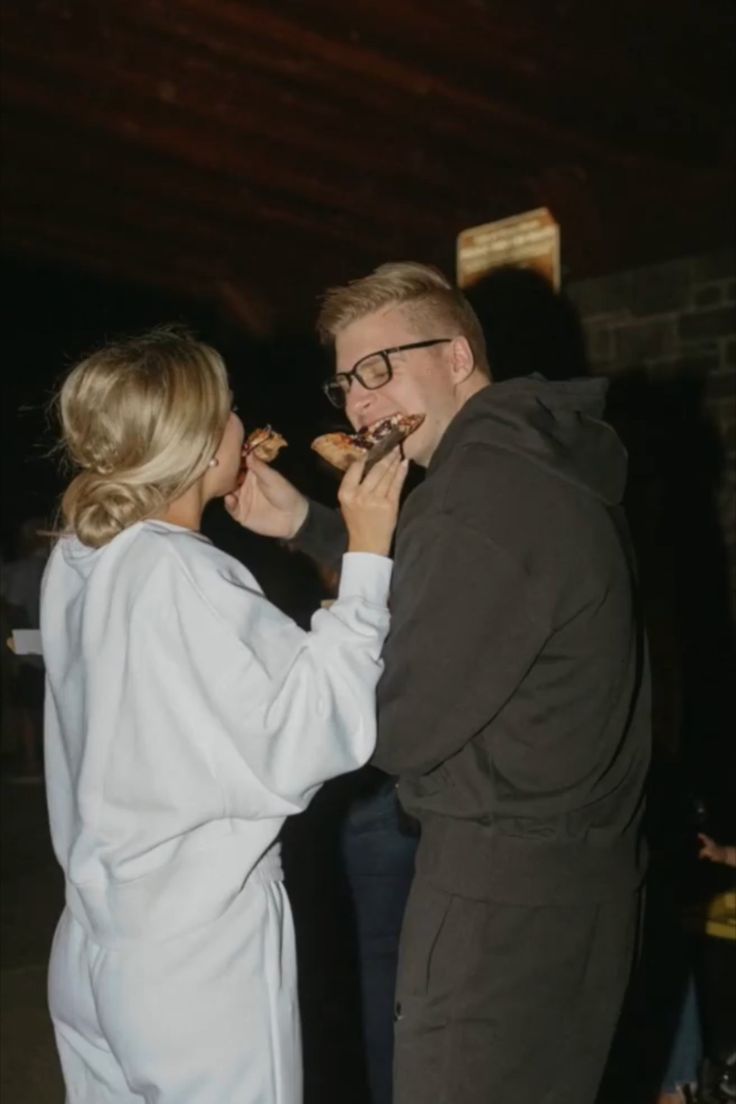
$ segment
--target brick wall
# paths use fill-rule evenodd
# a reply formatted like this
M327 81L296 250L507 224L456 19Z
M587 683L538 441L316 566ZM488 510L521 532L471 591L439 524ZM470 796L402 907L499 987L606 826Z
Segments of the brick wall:
M591 371L610 377L609 414L629 449L630 469L627 505L637 548L652 662L654 743L667 756L689 764L695 783L715 806L725 805L716 780L732 778L736 765L733 736L736 602L736 252L725 250L575 283L565 289L581 319Z
M669 425L659 429L675 439L670 443L676 452L676 438L686 419L702 419L702 428L712 428L718 458L713 460L710 481L724 548L732 611L736 614L736 250L724 250L571 284L565 290L582 317L591 371L611 376L613 382L638 379L641 387L629 389L632 400L646 388L655 407L659 393L672 416ZM629 409L628 420L636 419L637 411ZM679 395L680 404L671 402L674 394ZM692 408L683 407L688 394ZM682 444L686 449L690 441L685 435Z

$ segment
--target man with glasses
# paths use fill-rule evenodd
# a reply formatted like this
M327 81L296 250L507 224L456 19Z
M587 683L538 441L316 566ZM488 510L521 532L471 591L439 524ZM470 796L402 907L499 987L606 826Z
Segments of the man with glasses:
M385 671L378 690L379 737L374 763L397 781L401 804L421 827L415 874L403 923L395 1006L395 1104L531 1104L593 1104L625 991L636 939L643 862L640 830L649 748L648 678L629 541L621 507L627 459L617 436L601 418L606 384L600 380L547 381L540 375L493 383L482 328L466 299L439 272L417 264L392 264L326 296L318 325L323 338L335 347L336 371L325 390L356 430L393 414L424 414L423 424L403 442L405 454L427 472L404 504L396 538L391 632L384 651ZM277 473L253 459L247 481L228 506L239 521L259 532L289 539L322 560L337 557L343 538L333 512L308 501Z
M339 409L345 408L353 379L364 388L370 390L377 390L390 381L393 375L392 358L413 350L431 348L438 345L451 343L452 338L433 338L433 339L411 342L372 353L360 359L348 372L336 372L334 377L323 384L324 393L332 404Z

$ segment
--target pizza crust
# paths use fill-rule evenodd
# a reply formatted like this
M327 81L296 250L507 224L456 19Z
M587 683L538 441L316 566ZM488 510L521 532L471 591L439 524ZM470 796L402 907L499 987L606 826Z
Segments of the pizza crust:
M322 458L340 471L346 471L351 463L366 456L368 450L357 443L351 435L344 433L334 433L321 436L312 441L311 448Z

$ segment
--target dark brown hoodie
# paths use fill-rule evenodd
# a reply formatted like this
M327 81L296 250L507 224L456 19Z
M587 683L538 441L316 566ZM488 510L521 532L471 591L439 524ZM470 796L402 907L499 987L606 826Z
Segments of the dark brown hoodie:
M398 526L391 603L392 627L384 652L386 668L378 690L379 734L374 763L399 779L400 800L423 828L416 868L439 887L468 897L532 905L601 900L636 889L644 869L641 829L644 784L649 760L649 688L644 635L637 607L633 559L621 505L626 473L626 451L610 426L601 420L606 386L600 379L551 383L538 376L491 385L470 399L449 426L432 459L425 481L407 498ZM315 514L305 529L315 532L321 522Z

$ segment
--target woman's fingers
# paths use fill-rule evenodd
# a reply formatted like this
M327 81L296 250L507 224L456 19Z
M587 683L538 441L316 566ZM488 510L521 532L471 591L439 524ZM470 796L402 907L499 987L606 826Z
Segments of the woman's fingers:
M377 468L375 482L370 490L374 495L384 497L393 503L399 498L408 470L409 462L401 457L398 447L376 465L369 474L370 476Z
M378 462L366 473L364 460L353 464L343 478L338 496L342 512L348 531L348 550L352 552L371 552L381 555L389 554L398 514L400 494L408 468L408 462L401 459L397 449Z
M386 492L401 464L400 450L398 446L371 467L363 479L363 485L367 491Z
M365 502L386 497L393 477L398 469L400 462L397 451L396 456L391 455L384 458L375 465L365 474L365 460L361 459L352 463L342 480L338 494L338 498L342 502L348 501Z
M409 459L401 458L392 476L388 491L388 497L393 501L397 501L400 497L409 469Z
M340 488L340 494L347 493L352 493L360 484L362 479L365 466L365 459L360 459L352 462L346 471L341 481Z

